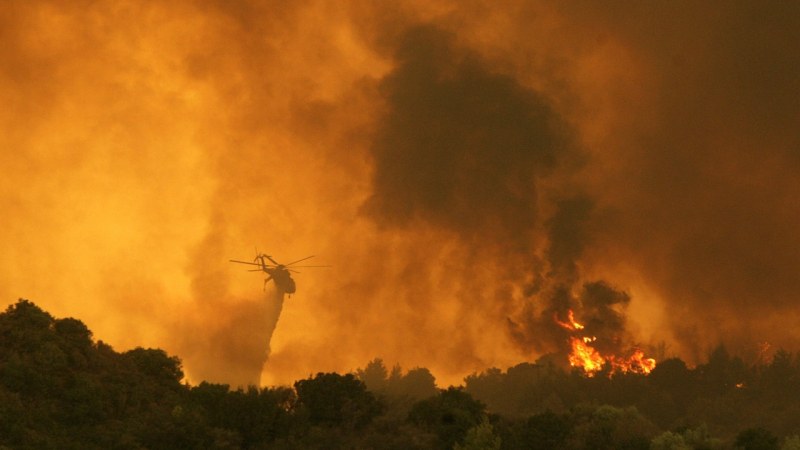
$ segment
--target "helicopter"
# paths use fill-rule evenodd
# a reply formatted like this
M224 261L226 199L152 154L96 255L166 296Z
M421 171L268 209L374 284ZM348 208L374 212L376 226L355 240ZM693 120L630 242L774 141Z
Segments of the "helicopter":
M230 262L258 266L258 269L249 269L253 272L262 271L269 275L264 282L264 289L269 281L273 280L277 288L286 293L291 294L295 293L296 289L296 283L292 278L290 272L299 273L295 268L319 267L331 267L323 265L307 265L290 267L297 263L307 260L314 257L313 255L285 264L279 263L269 255L257 252L256 256L252 262L231 259Z

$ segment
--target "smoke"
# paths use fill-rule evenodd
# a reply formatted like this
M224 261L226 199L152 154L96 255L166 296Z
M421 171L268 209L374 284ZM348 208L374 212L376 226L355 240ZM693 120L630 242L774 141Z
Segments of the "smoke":
M351 370L376 357L431 369L442 385L489 366L506 366L563 348L566 337L552 320L569 310L610 342L667 343L690 362L721 341L737 352L764 342L796 349L800 258L798 150L798 6L785 2L614 4L510 2L500 7L480 1L411 2L398 6L356 1L341 4L187 0L176 2L4 2L0 9L0 144L0 297L30 298L55 315L81 317L99 337L118 347L158 346L183 357L190 380L240 373L249 382L270 341L271 353L261 380L282 384L321 370ZM282 305L280 325L271 330L270 298L261 299L261 279L226 262L251 257L255 245L284 262L313 254L324 267L295 274L297 293Z
M271 287L265 291L263 297L252 300L241 300L229 303L219 301L201 308L183 319L179 326L183 330L181 343L177 346L185 364L192 369L192 379L197 382L203 380L243 387L260 385L261 373L269 359L271 351L270 343L280 317L284 301L284 294L280 289ZM215 311L224 310L224 314L215 317Z
M584 159L574 132L548 99L506 75L493 73L487 63L473 52L459 48L452 35L431 26L412 28L398 40L395 56L398 66L382 80L380 87L388 104L371 149L374 161L373 188L365 209L384 227L419 228L421 223L454 233L463 244L504 255L503 260L492 262L514 277L495 279L495 284L519 285L529 279L523 296L516 298L507 290L492 300L506 306L510 336L525 354L569 351L568 334L554 320L573 310L587 323L587 330L597 337L600 350L613 354L627 352L632 342L624 315L631 297L601 281L583 282L578 264L589 241L594 204L587 194L563 181ZM523 310L515 313L514 307L521 302ZM523 264L515 272L510 264Z
M554 113L545 99L522 87L509 77L491 73L472 53L457 49L448 33L432 27L418 27L408 31L400 40L395 57L398 66L381 81L381 88L388 105L371 148L374 164L372 193L367 204L368 211L383 223L402 225L417 219L450 229L472 238L482 236L493 243L509 242L515 252L529 249L528 237L538 222L537 184L556 164L570 150L560 117Z
M613 207L616 215L604 231L603 247L635 268L664 301L665 326L671 330L681 356L698 359L716 342L724 342L741 352L754 349L758 340L767 340L796 349L799 335L782 330L796 317L798 278L792 274L800 267L797 234L788 229L800 212L791 199L798 193L797 156L800 133L790 123L800 117L800 102L790 93L800 87L800 76L789 68L799 61L797 4L742 2L729 6L713 2L688 8L678 4L663 4L651 9L623 2L617 6L626 13L613 16L610 9L589 11L577 4L565 7L563 13L578 25L621 43L643 71L636 77L647 89L604 142L620 163L595 189L597 202ZM625 112L625 97L617 97L610 106Z

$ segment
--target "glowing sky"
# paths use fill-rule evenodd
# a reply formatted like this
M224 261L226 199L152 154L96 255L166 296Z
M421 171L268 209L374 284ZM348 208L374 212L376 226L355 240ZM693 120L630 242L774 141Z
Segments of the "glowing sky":
M505 367L562 348L549 314L571 303L632 343L648 346L666 342L669 352L693 361L721 341L746 356L764 342L797 350L800 290L800 4L792 2L540 2L423 1L419 2L75 1L3 1L0 7L0 299L9 304L27 297L55 315L79 317L103 340L122 350L136 346L158 346L183 358L190 379L247 347L219 337L252 329L248 307L263 296L260 278L227 261L253 258L254 246L285 262L313 254L330 269L307 269L296 275L297 293L285 302L262 381L285 384L318 371L356 369L375 356L404 367L426 366L444 383L491 366ZM584 284L603 281L606 297L583 290Z

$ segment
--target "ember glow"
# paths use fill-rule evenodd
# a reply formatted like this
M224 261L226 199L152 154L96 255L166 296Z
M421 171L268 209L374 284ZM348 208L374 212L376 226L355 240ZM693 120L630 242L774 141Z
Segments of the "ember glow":
M656 359L645 357L644 351L636 347L631 348L628 356L611 355L602 355L593 345L598 339L594 336L570 336L570 345L571 349L568 360L572 367L581 368L587 376L592 377L608 363L610 369L609 376L618 373L631 373L648 374L656 367ZM568 322L563 322L555 318L557 324L568 330L575 331L584 330L584 326L575 320L573 310L568 310Z

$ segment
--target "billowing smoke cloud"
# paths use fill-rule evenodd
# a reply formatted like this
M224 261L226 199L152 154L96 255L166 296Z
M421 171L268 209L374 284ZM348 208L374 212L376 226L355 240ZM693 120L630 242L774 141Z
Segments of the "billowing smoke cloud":
M576 265L585 248L592 204L584 195L559 199L551 180L564 176L558 171L571 170L580 153L564 119L552 109L550 101L506 75L493 73L476 54L457 47L452 35L431 26L412 28L399 41L395 58L398 65L380 84L388 105L371 149L374 160L373 191L366 208L383 226L418 227L420 222L456 232L466 245L499 253L514 264L525 264L521 271L527 279L524 313L509 317L512 337L526 352L563 350L569 345L564 332L553 319L564 316L572 309L591 318L593 332L604 342L615 342L619 348L626 331L620 310L610 306L627 306L629 296L611 291L604 283L587 284L582 299L571 299L571 288L581 279ZM543 262L537 256L537 234L546 236ZM500 277L495 283L524 283L525 279ZM510 304L516 300L508 294L493 301ZM542 198L551 204L549 209L540 205ZM504 261L496 261L498 267L508 267Z
M720 341L743 352L763 341L796 349L800 258L798 159L800 103L798 7L787 2L613 4L510 2L502 7L484 2L410 2L401 7L365 2L297 4L187 0L176 2L4 2L0 10L0 182L0 295L9 302L29 297L56 315L82 317L97 336L119 347L158 346L184 356L190 379L222 376L215 368L265 356L241 342L263 341L268 332L260 277L229 266L228 258L250 259L255 245L284 262L312 254L332 269L308 269L295 276L299 291L284 303L263 380L284 383L320 370L350 370L377 356L407 366L428 366L443 382L457 382L464 373L534 358L565 345L551 318L570 308L597 333L644 344L666 340L673 352L692 360Z
M678 352L687 358L702 357L709 347L722 340L741 351L754 350L760 340L796 349L800 335L786 328L797 317L799 252L798 235L790 229L800 216L796 197L800 188L798 157L800 130L791 124L800 117L800 102L793 93L800 87L800 74L788 68L800 63L799 6L775 2L738 2L734 5L713 2L696 5L662 4L652 8L620 2L620 15L601 9L590 11L575 3L561 12L576 25L623 46L641 71L631 82L646 86L645 93L626 108L624 95L613 99L608 107L627 113L601 144L613 150L608 157L597 156L598 162L616 160L620 163L595 188L597 202L614 207L617 216L607 224L602 240L612 256L625 259L664 299L664 317L679 344Z
M564 124L545 99L520 85L510 77L492 73L472 53L459 50L453 43L453 37L440 30L429 26L410 29L401 39L395 57L398 67L380 83L388 105L371 149L374 161L373 192L367 204L369 211L382 222L401 225L420 220L455 230L477 240L481 238L492 243L518 243L510 249L517 252L530 250L529 238L539 220L537 185L570 150Z

